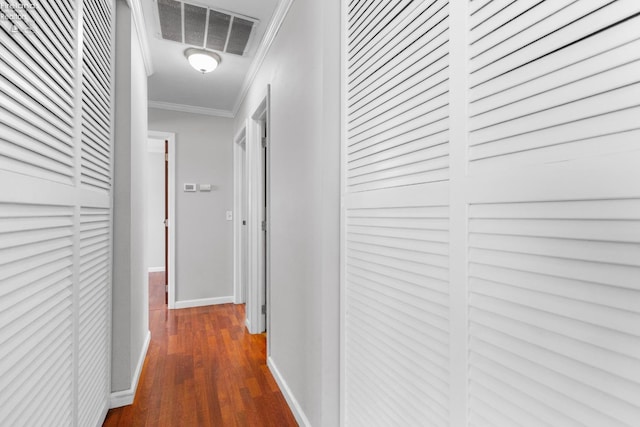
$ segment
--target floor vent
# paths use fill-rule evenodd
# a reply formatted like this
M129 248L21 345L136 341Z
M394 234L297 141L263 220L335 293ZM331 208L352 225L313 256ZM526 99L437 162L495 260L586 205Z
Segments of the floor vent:
M230 13L188 3L172 0L157 0L157 6L160 28L160 38L199 47L242 56L246 54L253 30L259 20L240 16Z

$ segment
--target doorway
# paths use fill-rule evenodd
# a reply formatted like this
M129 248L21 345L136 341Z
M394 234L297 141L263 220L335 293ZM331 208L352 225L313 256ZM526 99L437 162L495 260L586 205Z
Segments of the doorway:
M148 171L147 188L148 201L147 206L147 222L148 226L146 246L147 258L147 264L150 274L164 272L162 283L155 281L160 285L164 284L164 303L171 309L175 308L175 228L171 225L175 224L175 134L166 132L148 131L148 158L147 167Z
M269 196L270 135L269 116L269 87L262 101L247 121L243 130L237 135L235 148L237 173L236 178L236 211L241 213L242 187L242 180L245 179L246 201L246 222L245 230L246 236L246 256L241 252L243 235L239 224L236 228L236 240L238 244L235 255L237 271L236 289L241 288L243 271L246 275L246 324L250 333L262 333L268 330L269 318L269 305L270 219ZM243 259L248 263L244 269ZM241 143L244 137L244 149ZM241 159L244 155L244 167ZM238 220L245 221L244 217Z

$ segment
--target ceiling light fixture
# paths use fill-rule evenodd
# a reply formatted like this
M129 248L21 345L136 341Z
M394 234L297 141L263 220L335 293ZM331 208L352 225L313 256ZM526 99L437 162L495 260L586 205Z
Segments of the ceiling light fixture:
M192 67L202 73L207 73L211 72L217 68L221 61L221 57L214 53L206 50L193 48L188 48L184 53L189 62Z

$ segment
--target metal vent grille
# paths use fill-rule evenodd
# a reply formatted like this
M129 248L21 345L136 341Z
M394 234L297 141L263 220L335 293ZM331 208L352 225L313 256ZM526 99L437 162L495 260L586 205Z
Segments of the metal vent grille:
M160 38L178 42L193 46L210 49L242 56L247 52L253 31L258 21L251 18L237 16L232 13L225 12L174 0L157 0L157 7L160 29Z

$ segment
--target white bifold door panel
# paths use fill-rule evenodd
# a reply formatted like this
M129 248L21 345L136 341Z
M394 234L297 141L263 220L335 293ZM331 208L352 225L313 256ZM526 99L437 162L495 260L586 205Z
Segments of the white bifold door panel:
M479 427L546 426L637 426L640 421L640 2L620 0L539 0L407 1L352 0L343 6L343 70L342 347L341 413L344 426L475 426Z
M1 0L3 15L0 26L0 426L100 426L107 410L110 390L111 318L111 207L113 111L113 54L114 2L106 0L80 2L68 0L34 2Z

